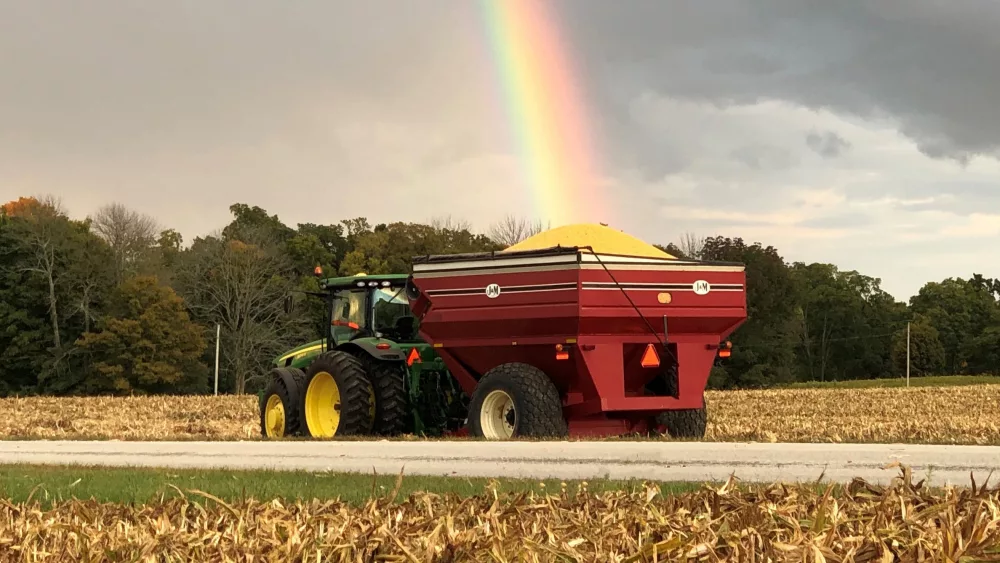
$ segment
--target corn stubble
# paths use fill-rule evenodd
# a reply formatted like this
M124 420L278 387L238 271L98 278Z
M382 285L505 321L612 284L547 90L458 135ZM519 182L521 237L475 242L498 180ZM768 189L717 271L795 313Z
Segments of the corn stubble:
M146 504L132 505L73 500L46 509L37 499L23 505L0 500L0 561L356 561L608 561L627 562L664 561L688 558L705 561L954 561L972 556L978 561L1000 559L1000 493L983 485L932 492L913 482L909 469L901 468L901 476L886 488L856 480L835 495L832 488L777 485L745 488L732 480L721 487L675 496L660 496L655 486L596 494L587 492L585 483L573 492L502 494L490 487L480 496L465 498L420 493L396 503L393 493L359 508L336 501L287 502L246 500L229 504L203 492L187 491Z
M902 442L972 444L1000 444L1000 424L994 415L1000 400L1000 384L952 387L857 389L811 389L708 392L709 418L706 439L716 441L802 442ZM260 439L257 397L250 396L175 397L15 398L0 399L0 409L8 415L0 420L0 438L160 440L237 440Z

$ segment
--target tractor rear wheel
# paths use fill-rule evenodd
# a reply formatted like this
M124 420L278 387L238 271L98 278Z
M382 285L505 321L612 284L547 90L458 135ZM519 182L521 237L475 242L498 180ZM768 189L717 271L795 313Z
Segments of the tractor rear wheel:
M374 423L373 429L375 433L389 436L402 434L406 428L409 413L407 393L404 382L408 372L402 363L370 359L364 362L369 379L374 389L375 400Z
M547 375L536 367L522 363L508 363L493 368L482 377L472 395L469 410L470 434L496 441L519 437L562 437L568 435L568 426L563 415L562 403L558 390Z
M269 438L277 438L297 435L301 432L302 412L300 406L301 396L305 383L305 376L300 370L293 368L277 368L272 371L272 377L260 401L260 420L262 436Z
M707 402L701 409L672 410L664 411L656 416L655 423L664 427L667 434L673 438L684 439L699 439L704 438L707 428Z
M374 389L367 377L360 361L346 352L332 351L321 354L310 365L307 371L307 383L302 396L301 410L304 418L304 430L309 436L317 438L329 438L338 436L362 435L371 432L374 416Z

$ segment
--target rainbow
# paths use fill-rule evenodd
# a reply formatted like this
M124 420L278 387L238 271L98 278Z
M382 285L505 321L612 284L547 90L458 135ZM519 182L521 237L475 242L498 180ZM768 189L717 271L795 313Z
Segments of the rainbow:
M588 126L588 113L584 98L577 86L569 55L545 0L480 0L483 15L489 34L491 51L512 135L518 148L536 216L546 226L556 227L577 222L612 222L610 203L600 185L599 162Z

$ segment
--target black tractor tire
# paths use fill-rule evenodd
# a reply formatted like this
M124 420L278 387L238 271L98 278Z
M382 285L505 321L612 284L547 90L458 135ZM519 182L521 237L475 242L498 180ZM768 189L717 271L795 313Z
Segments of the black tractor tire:
M470 434L475 437L496 439L496 436L487 436L482 425L482 413L486 399L495 391L503 391L512 401L513 422L507 417L508 423L513 423L513 431L511 437L541 438L568 437L568 425L564 417L561 397L556 387L548 376L538 368L524 363L508 363L496 367L488 371L480 380L471 397L468 419ZM510 410L506 416L511 417Z
M320 354L306 369L306 384L302 389L300 405L302 416L302 430L305 435L315 438L366 435L371 432L374 419L374 390L360 361L351 354L340 351L331 351ZM323 383L321 379L325 380L327 374L332 378L340 394L339 422L331 436L324 436L316 421L320 408L337 408L337 405L313 405L316 410L310 411L309 388Z
M284 428L281 437L290 436L297 436L301 434L302 426L301 396L304 390L305 376L300 369L283 367L273 369L271 373L271 379L260 400L259 409L261 433L263 437L268 438L267 423L267 406L271 396L276 396L281 403L284 414Z
M405 384L405 378L409 375L404 363L379 360L369 357L361 359L374 390L376 403L373 430L375 434L387 436L395 436L403 434L408 426L408 422L411 418L408 396Z
M668 410L660 413L655 417L656 424L663 425L670 437L678 439L703 439L707 429L707 402L701 409Z

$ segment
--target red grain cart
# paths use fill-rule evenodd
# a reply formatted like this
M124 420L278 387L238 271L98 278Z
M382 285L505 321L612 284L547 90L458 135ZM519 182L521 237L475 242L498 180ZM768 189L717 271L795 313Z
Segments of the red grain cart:
M420 335L432 345L471 399L468 424L471 434L494 439L537 436L613 435L633 432L664 431L679 437L702 437L705 431L704 389L717 356L728 356L730 345L725 339L747 319L744 266L739 264L599 254L586 247L558 247L542 250L416 257L407 293L412 309L420 321Z

